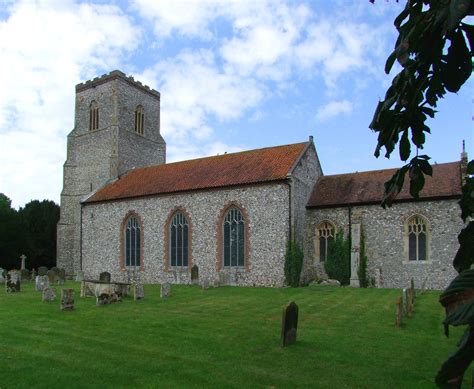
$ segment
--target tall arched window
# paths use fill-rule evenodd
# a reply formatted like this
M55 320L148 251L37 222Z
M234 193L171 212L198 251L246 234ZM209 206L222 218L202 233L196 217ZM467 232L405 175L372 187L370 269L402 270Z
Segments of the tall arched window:
M135 124L134 128L136 132L142 135L144 134L144 111L143 106L139 105L136 107L135 114Z
M183 213L177 212L174 216L170 224L169 229L169 240L170 238L169 247L169 259L171 267L188 267L188 259L189 255L188 250L189 246L188 242L189 242L188 234L189 228L188 222L186 218Z
M408 248L408 261L427 261L427 231L428 233L427 223L423 217L419 215L413 215L407 222Z
M319 260L323 262L328 259L328 249L330 241L334 239L335 235L335 229L333 224L327 221L324 221L319 224L317 228L318 248Z
M224 267L244 267L245 257L245 242L244 219L240 210L235 207L231 207L227 212L224 218L222 229L223 229L223 261Z
M94 100L93 100L90 105L90 117L89 130L97 130L99 127L99 108L98 103Z
M124 231L124 260L126 267L140 267L141 263L141 228L140 223L137 217L131 215L125 224Z

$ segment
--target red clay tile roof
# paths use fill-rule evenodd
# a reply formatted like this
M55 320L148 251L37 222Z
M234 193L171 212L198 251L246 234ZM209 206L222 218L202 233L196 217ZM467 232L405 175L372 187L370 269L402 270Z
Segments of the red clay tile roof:
M319 208L345 206L356 204L363 204L380 203L383 195L384 187L384 183L390 179L397 169L388 169L384 170L370 171L356 173L324 176L319 179L314 188L307 205L308 208ZM433 177L426 177L424 188L420 194L420 198L424 199L435 198L446 198L459 197L461 194L461 187L460 162L446 163L433 165ZM409 193L409 180L406 175L404 189L400 192L395 201L406 201L413 200Z
M87 203L178 192L250 184L282 180L286 179L292 168L309 144L309 142L286 145L203 158L136 169L130 171L118 179L99 190L84 202Z

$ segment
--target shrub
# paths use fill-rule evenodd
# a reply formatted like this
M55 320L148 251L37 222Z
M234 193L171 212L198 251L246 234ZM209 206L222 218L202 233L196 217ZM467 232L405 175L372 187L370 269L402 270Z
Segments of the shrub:
M343 231L339 230L336 234L335 238L329 242L328 249L328 258L325 263L325 270L329 278L338 280L343 285L349 284L351 272L351 265L350 250L351 246L350 239L345 239Z
M367 263L368 259L365 252L365 237L363 231L363 229L361 229L361 233L360 252L360 258L358 272L359 281L360 287L366 288L369 286L370 282L367 272ZM375 285L375 281L374 279L374 283Z
M302 251L295 240L290 240L288 243L286 252L284 270L286 284L290 286L295 287L299 286L300 280L300 276L302 268L304 255Z

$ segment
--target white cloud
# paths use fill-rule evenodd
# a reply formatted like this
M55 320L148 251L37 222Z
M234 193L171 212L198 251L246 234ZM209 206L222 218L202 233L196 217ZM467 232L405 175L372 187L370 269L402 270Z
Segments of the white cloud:
M318 109L316 113L316 117L318 121L324 121L341 114L346 114L351 113L353 108L352 103L346 100L340 101L332 101L323 106Z
M96 75L100 69L112 69L117 67L125 53L136 46L139 30L133 28L127 17L116 6L80 4L69 1L20 1L12 4L8 9L8 17L0 22L0 56L3 65L0 74L0 163L2 167L0 190L14 199L14 206L19 206L33 198L42 199L47 195L58 202L62 175L62 164L65 159L66 134L73 128L74 96L73 82Z

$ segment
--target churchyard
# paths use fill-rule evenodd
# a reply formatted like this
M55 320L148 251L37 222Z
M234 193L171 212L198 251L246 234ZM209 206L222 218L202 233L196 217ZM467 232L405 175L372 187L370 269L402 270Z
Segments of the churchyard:
M411 317L404 320L400 328L395 325L395 304L402 291L394 289L363 289L316 285L298 288L269 288L211 287L172 285L164 299L160 285L144 285L144 299L135 301L132 293L113 304L97 305L95 297L81 297L81 282L69 281L62 285L55 284L56 298L51 301L42 301L42 292L31 282L22 282L20 291L13 293L0 292L0 346L3 361L0 365L1 387L271 387L432 388L435 374L441 363L454 349L462 331L454 328L449 339L444 337L442 325L444 314L438 300L439 292L428 291L417 296ZM296 341L282 348L281 338L282 310L291 300L298 304L298 324ZM60 310L62 289L72 289L74 294L74 310ZM472 366L465 378L466 388L471 378Z

